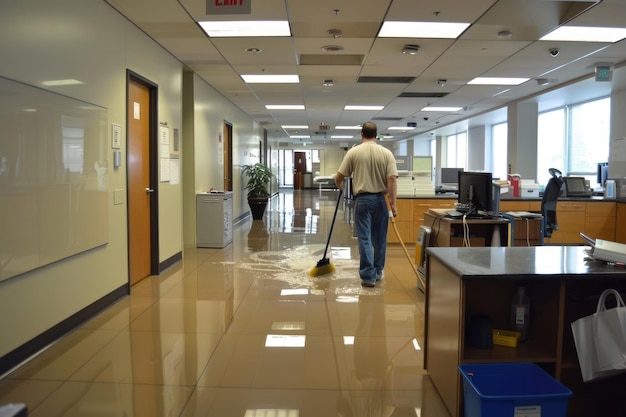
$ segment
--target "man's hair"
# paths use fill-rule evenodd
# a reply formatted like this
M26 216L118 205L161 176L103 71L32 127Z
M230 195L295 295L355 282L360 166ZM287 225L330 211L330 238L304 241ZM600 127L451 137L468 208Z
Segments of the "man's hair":
M368 139L376 138L377 134L377 127L375 123L371 122L367 122L363 124L361 132L364 137Z

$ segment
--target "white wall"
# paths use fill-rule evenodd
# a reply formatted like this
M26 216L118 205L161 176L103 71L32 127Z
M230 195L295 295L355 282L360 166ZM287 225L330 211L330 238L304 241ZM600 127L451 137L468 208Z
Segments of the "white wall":
M122 126L122 161L126 161L126 74L129 69L158 85L158 122L166 122L172 128L183 129L183 65L102 0L3 0L0 15L0 76L42 88L42 80L78 78L83 84L46 88L51 91L99 105L108 110L107 132L110 136L112 123ZM107 187L109 191L109 239L107 245L72 257L34 271L0 282L0 335L0 358L86 307L128 284L127 239L127 204L113 205L113 189L127 191L127 166L114 169L112 162L112 149L107 146L110 157L107 164ZM195 138L202 153L188 159L184 148L181 154L182 184L159 182L159 262L165 261L183 251L183 207L192 203L183 200L183 186L201 189L220 184L221 167L215 165L215 138L223 119L233 123L235 139L233 149L235 166L254 160L254 153L258 153L259 130L247 116L207 86L198 83L199 106L208 106L200 112L209 119ZM243 213L241 180L235 167L236 215ZM0 132L0 140L7 140Z

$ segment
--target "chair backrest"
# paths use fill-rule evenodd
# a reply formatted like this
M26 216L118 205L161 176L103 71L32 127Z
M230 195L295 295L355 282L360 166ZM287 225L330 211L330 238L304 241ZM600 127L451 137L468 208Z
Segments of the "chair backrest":
M543 237L551 237L553 230L558 230L558 226L556 212L557 201L564 182L562 178L560 177L553 176L548 182L544 190L541 207L543 219Z

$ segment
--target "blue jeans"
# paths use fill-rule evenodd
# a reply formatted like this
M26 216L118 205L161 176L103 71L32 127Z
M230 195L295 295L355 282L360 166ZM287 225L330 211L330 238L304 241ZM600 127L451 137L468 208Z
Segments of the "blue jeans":
M381 278L385 264L389 216L384 194L358 194L355 209L355 223L358 240L358 244L360 259L359 273L362 280L372 281Z

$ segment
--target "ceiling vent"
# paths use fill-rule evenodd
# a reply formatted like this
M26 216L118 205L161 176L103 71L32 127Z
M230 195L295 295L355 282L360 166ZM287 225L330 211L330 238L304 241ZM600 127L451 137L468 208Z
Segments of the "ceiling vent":
M390 77L382 76L360 76L357 81L359 83L393 83L408 84L413 82L417 77L399 76L388 76Z
M399 98L440 98L444 97L448 95L448 93L442 92L404 92L397 96Z

